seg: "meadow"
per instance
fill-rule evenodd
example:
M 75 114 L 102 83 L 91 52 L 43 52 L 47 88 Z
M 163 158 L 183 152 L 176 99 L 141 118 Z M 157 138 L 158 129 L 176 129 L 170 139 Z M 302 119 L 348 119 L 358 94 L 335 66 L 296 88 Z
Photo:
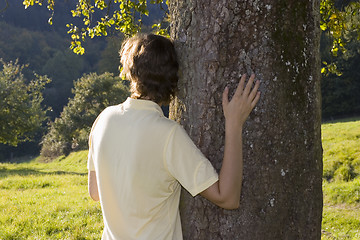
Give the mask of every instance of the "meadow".
M 60 157 L 48 163 L 42 162 L 40 158 L 28 159 L 18 159 L 16 163 L 0 163 L 0 239 L 6 240 L 15 239 L 100 239 L 103 226 L 100 205 L 89 198 L 87 191 L 87 171 L 86 167 L 87 151 L 73 152 L 68 157 Z M 322 239 L 326 240 L 333 239 L 360 239 L 360 125 L 360 120 L 349 120 L 342 122 L 322 124 L 322 136 L 324 152 L 324 165 L 323 180 L 324 202 L 322 233 Z
M 322 125 L 323 161 L 324 161 L 323 178 L 324 203 L 322 229 L 322 239 L 360 239 L 360 123 L 359 119 L 349 119 L 342 122 L 332 123 L 327 123 Z
M 0 239 L 6 240 L 15 239 L 100 239 L 103 225 L 100 204 L 93 201 L 88 197 L 87 186 L 87 171 L 86 167 L 87 155 L 87 151 L 71 153 L 68 157 L 61 157 L 49 163 L 40 162 L 38 158 L 26 162 L 13 164 L 5 163 L 0 164 Z

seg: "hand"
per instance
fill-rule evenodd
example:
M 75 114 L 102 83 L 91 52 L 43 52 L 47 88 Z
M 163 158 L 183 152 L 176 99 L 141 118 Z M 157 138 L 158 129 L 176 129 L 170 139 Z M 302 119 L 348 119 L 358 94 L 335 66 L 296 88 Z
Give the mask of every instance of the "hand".
M 256 81 L 255 86 L 251 90 L 255 77 L 253 73 L 249 79 L 244 89 L 245 80 L 247 75 L 245 73 L 241 78 L 237 88 L 230 102 L 228 96 L 229 89 L 226 87 L 223 93 L 222 102 L 223 110 L 226 122 L 226 126 L 232 128 L 238 128 L 242 129 L 242 127 L 247 118 L 257 103 L 260 97 L 260 93 L 258 90 L 260 83 L 259 81 Z

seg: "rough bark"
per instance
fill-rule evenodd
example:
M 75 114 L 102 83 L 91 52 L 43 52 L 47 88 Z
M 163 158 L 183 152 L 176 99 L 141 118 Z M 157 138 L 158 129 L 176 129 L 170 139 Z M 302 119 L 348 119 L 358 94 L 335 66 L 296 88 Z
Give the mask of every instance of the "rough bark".
M 171 18 L 171 35 L 174 39 L 180 60 L 181 72 L 178 97 L 171 103 L 170 116 L 182 123 L 195 143 L 209 159 L 217 170 L 221 168 L 224 138 L 224 120 L 221 105 L 221 94 L 226 85 L 234 89 L 242 73 L 255 73 L 262 83 L 261 88 L 262 96 L 258 105 L 250 116 L 244 128 L 244 177 L 240 209 L 231 211 L 220 209 L 201 197 L 192 198 L 185 190 L 182 194 L 181 213 L 184 239 L 307 239 L 320 239 L 322 211 L 322 153 L 321 140 L 319 38 L 319 0 L 300 1 L 294 0 L 247 0 L 243 1 L 221 0 L 217 1 L 201 0 L 170 1 L 169 7 Z

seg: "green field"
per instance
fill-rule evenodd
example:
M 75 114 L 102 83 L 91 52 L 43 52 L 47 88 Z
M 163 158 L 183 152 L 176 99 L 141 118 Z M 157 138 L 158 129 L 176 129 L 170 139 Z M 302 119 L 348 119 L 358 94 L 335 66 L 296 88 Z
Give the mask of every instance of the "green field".
M 40 163 L 37 158 L 29 162 L 17 164 L 0 164 L 0 239 L 4 240 L 17 239 L 100 239 L 103 225 L 100 205 L 89 198 L 87 191 L 87 171 L 86 167 L 87 155 L 87 150 L 70 154 L 67 158 L 59 158 L 50 163 Z
M 0 239 L 6 240 L 15 239 L 100 239 L 103 226 L 100 205 L 89 198 L 87 191 L 87 171 L 86 166 L 87 150 L 70 154 L 67 158 L 61 157 L 49 163 L 40 162 L 38 158 L 18 163 L 0 163 Z M 324 198 L 324 211 L 323 216 L 322 239 L 360 239 L 360 120 L 322 124 L 322 132 L 324 155 L 324 178 L 323 182 Z
M 322 235 L 322 239 L 360 239 L 360 120 L 351 119 L 346 121 L 335 123 L 322 124 L 322 138 L 324 153 L 324 169 L 323 174 L 324 178 L 323 182 L 324 200 Z

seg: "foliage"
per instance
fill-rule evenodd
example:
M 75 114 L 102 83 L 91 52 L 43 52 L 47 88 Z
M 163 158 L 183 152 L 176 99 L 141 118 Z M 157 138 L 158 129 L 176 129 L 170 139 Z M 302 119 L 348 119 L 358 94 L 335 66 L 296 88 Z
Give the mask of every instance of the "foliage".
M 147 0 L 131 0 L 127 1 L 117 0 L 97 0 L 93 1 L 83 0 L 78 0 L 75 9 L 71 10 L 72 16 L 82 18 L 82 22 L 81 27 L 73 24 L 74 23 L 67 24 L 68 30 L 72 40 L 71 47 L 76 54 L 84 54 L 85 50 L 81 43 L 87 38 L 93 38 L 96 36 L 107 36 L 109 31 L 113 29 L 129 36 L 133 35 L 141 30 L 142 22 L 142 15 L 149 15 L 148 4 Z M 358 20 L 360 8 L 360 3 L 356 1 L 352 2 L 342 9 L 337 9 L 333 0 L 321 0 L 320 7 L 321 20 L 320 27 L 323 31 L 327 31 L 331 34 L 333 41 L 332 53 L 336 56 L 339 50 L 345 51 L 344 45 L 346 41 L 344 35 L 348 32 L 357 32 L 360 39 L 360 24 Z M 163 23 L 169 20 L 166 20 L 152 26 L 156 29 L 158 34 L 168 35 L 167 25 Z M 24 0 L 23 3 L 26 8 L 35 4 L 42 5 L 44 0 Z M 341 73 L 336 71 L 336 65 L 326 63 L 321 72 L 329 71 L 335 73 Z M 54 13 L 55 0 L 47 0 L 47 8 Z M 167 0 L 151 0 L 149 4 L 159 4 L 163 10 L 162 4 L 168 4 Z M 95 20 L 95 13 L 102 13 L 100 17 Z M 47 22 L 52 23 L 53 13 Z
M 98 75 L 94 73 L 86 74 L 74 83 L 74 87 L 72 91 L 74 96 L 68 103 L 59 117 L 54 122 L 50 123 L 49 131 L 44 137 L 42 144 L 41 156 L 46 157 L 52 157 L 70 153 L 71 150 L 78 149 L 83 149 L 87 147 L 88 136 L 92 124 L 101 111 L 108 106 L 123 102 L 128 95 L 128 89 L 127 84 L 123 81 L 109 73 Z
M 8 24 L 4 22 L 0 22 L 0 53 L 2 58 L 6 61 L 10 61 L 18 58 L 20 64 L 29 64 L 30 74 L 33 71 L 43 74 L 48 74 L 42 72 L 42 68 L 46 63 L 48 59 L 52 57 L 54 53 L 58 50 L 64 51 L 67 47 L 68 42 L 63 39 L 60 35 L 53 32 L 45 32 L 33 31 Z M 27 72 L 24 72 L 25 76 L 27 76 Z
M 341 52 L 346 53 L 347 49 L 345 45 L 353 39 L 360 40 L 360 2 L 357 1 L 351 2 L 345 6 L 336 7 L 335 0 L 321 0 L 320 7 L 321 20 L 320 25 L 321 30 L 326 31 L 331 38 L 332 42 L 331 53 L 336 57 Z M 329 73 L 333 73 L 339 76 L 342 74 L 338 67 L 336 62 L 331 62 L 323 61 L 323 66 L 321 72 L 325 74 Z
M 123 38 L 122 36 L 118 37 L 119 36 L 113 36 L 106 39 L 107 43 L 107 44 L 105 48 L 101 53 L 101 57 L 99 60 L 98 64 L 98 68 L 97 68 L 99 73 L 109 72 L 114 74 L 115 75 L 120 75 L 119 66 L 120 61 L 119 52 Z
M 322 114 L 324 119 L 327 119 L 342 116 L 360 115 L 360 96 L 358 93 L 360 90 L 360 80 L 359 82 L 360 74 L 358 69 L 360 58 L 360 41 L 357 40 L 356 33 L 347 33 L 345 36 L 347 40 L 346 47 L 346 51 L 339 51 L 336 58 L 331 53 L 331 51 L 333 44 L 329 34 L 323 33 L 321 38 L 320 49 L 322 61 L 326 64 L 331 63 L 332 65 L 331 72 L 335 72 L 338 74 L 331 73 L 327 71 L 323 74 L 321 87 L 322 89 Z
M 0 136 L 0 143 L 8 144 L 16 146 L 18 143 L 31 140 L 36 132 L 40 129 L 44 120 L 46 120 L 46 110 L 42 105 L 43 98 L 42 93 L 45 86 L 50 80 L 45 76 L 34 75 L 34 79 L 28 82 L 24 77 L 23 73 L 24 65 L 18 65 L 17 60 L 14 64 L 13 62 L 6 63 L 2 60 L 0 60 L 2 67 L 0 74 L 0 123 L 1 127 Z
M 63 50 L 58 50 L 54 52 L 51 57 L 48 58 L 46 63 L 42 67 L 42 72 L 43 72 L 52 77 L 52 81 L 46 88 L 44 92 L 44 97 L 48 105 L 52 106 L 54 112 L 52 112 L 51 117 L 59 116 L 62 109 L 67 103 L 68 98 L 71 96 L 71 89 L 73 86 L 73 81 L 78 78 L 81 77 L 82 73 L 86 66 L 84 60 L 81 56 L 73 54 L 68 48 Z
M 43 94 L 45 104 L 51 107 L 52 111 L 48 113 L 52 119 L 58 116 L 62 110 L 63 106 L 67 104 L 67 100 L 71 95 L 71 89 L 73 86 L 73 81 L 81 77 L 84 72 L 95 71 L 97 63 L 99 60 L 99 53 L 105 45 L 103 42 L 93 41 L 91 45 L 87 43 L 87 56 L 81 56 L 74 54 L 68 47 L 69 42 L 56 32 L 38 31 L 33 31 L 8 24 L 4 22 L 0 22 L 0 56 L 8 62 L 18 58 L 19 64 L 29 65 L 22 70 L 25 78 L 30 79 L 33 75 L 33 71 L 41 75 L 46 75 L 53 81 L 46 85 Z
M 78 54 L 84 54 L 85 50 L 81 43 L 87 38 L 93 38 L 96 36 L 107 36 L 109 31 L 113 29 L 122 33 L 128 36 L 130 36 L 140 31 L 142 24 L 142 15 L 149 15 L 148 4 L 146 0 L 131 0 L 127 1 L 117 0 L 97 0 L 93 1 L 83 0 L 78 0 L 76 7 L 71 12 L 73 17 L 82 18 L 82 26 L 78 27 L 72 23 L 67 24 L 68 30 L 72 40 L 71 43 L 71 49 Z M 43 0 L 24 0 L 23 3 L 26 8 L 35 4 L 42 5 Z M 55 0 L 47 0 L 47 8 L 54 13 Z M 152 0 L 149 4 L 162 4 L 166 0 Z M 52 24 L 52 16 L 48 20 L 49 24 Z M 94 16 L 101 16 L 96 20 Z M 165 32 L 160 30 L 160 33 Z M 154 25 L 157 27 L 160 25 Z M 101 13 L 97 15 L 96 13 Z

